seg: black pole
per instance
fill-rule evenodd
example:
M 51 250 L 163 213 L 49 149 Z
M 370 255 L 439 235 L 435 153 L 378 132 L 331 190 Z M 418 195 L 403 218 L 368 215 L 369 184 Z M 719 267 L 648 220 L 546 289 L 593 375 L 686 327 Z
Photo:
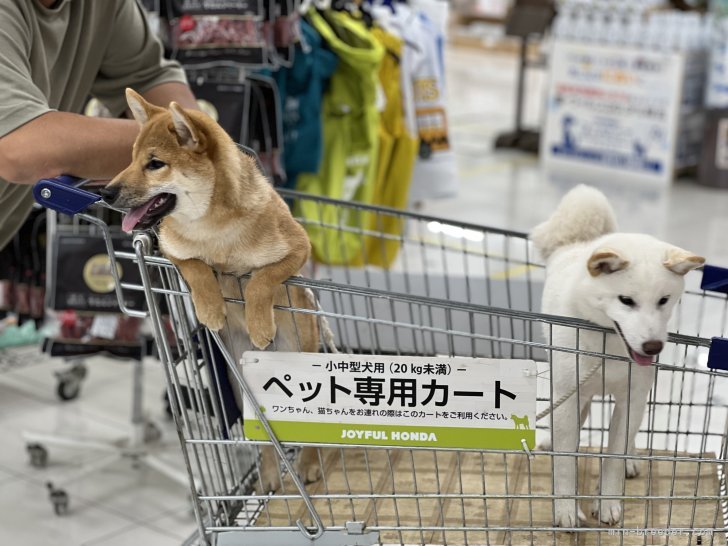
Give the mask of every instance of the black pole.
M 525 77 L 527 57 L 527 50 L 528 36 L 522 36 L 521 38 L 519 62 L 517 88 L 517 92 L 515 108 L 515 132 L 518 136 L 522 131 L 523 100 L 525 84 Z

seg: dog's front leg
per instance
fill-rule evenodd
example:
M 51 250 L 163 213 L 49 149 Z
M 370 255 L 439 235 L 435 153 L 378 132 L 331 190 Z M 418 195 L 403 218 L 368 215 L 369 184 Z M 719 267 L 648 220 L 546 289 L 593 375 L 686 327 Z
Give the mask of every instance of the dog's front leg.
M 643 417 L 649 390 L 651 384 L 644 385 L 637 378 L 633 378 L 631 392 L 623 393 L 615 395 L 615 407 L 610 421 L 608 453 L 616 455 L 624 455 L 634 451 L 635 438 Z M 600 495 L 622 496 L 624 491 L 625 474 L 630 471 L 629 461 L 621 458 L 608 458 L 603 461 L 599 489 Z M 604 523 L 613 524 L 620 522 L 622 511 L 622 499 L 603 499 L 594 501 L 592 512 L 594 516 Z
M 277 290 L 281 284 L 289 278 L 299 273 L 307 258 L 307 254 L 291 253 L 282 260 L 256 270 L 252 275 L 244 290 L 246 321 L 249 335 L 253 344 L 261 350 L 268 346 L 276 336 L 276 327 L 274 319 L 274 298 Z
M 169 256 L 170 261 L 178 268 L 191 293 L 197 319 L 211 330 L 219 330 L 224 327 L 226 312 L 222 292 L 212 268 L 200 260 L 196 259 L 179 260 Z
M 319 448 L 309 447 L 304 447 L 298 457 L 296 468 L 299 475 L 305 484 L 316 482 L 321 478 L 323 471 L 319 458 Z
M 578 397 L 575 393 L 553 412 L 553 426 L 552 441 L 554 454 L 553 459 L 553 490 L 555 495 L 572 496 L 577 493 L 577 458 L 572 456 L 564 456 L 560 453 L 573 453 L 577 451 L 580 433 L 580 410 L 578 402 Z M 554 500 L 554 522 L 556 526 L 570 528 L 578 526 L 578 522 L 586 519 L 578 504 L 577 499 L 562 498 Z M 557 393 L 554 391 L 554 398 L 558 399 Z

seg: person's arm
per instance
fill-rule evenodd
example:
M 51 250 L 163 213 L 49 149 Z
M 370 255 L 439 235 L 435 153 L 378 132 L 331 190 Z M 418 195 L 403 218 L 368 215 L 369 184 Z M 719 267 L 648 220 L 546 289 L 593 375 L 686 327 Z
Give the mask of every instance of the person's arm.
M 132 120 L 93 118 L 78 114 L 51 111 L 36 118 L 6 135 L 0 139 L 0 178 L 16 183 L 31 184 L 42 178 L 68 174 L 90 179 L 111 179 L 131 162 L 131 148 L 139 130 L 138 124 Z M 197 109 L 197 104 L 188 86 L 178 82 L 167 82 L 154 87 L 141 94 L 151 103 L 166 107 L 174 100 L 184 107 Z
M 0 80 L 0 122 L 0 166 L 0 178 L 11 182 L 32 184 L 41 178 L 69 174 L 85 178 L 104 179 L 112 178 L 130 163 L 132 145 L 138 133 L 138 124 L 130 120 L 90 118 L 82 115 L 51 110 L 44 95 L 31 78 L 29 33 L 19 3 L 0 3 L 0 69 L 5 81 Z M 188 109 L 197 107 L 192 93 L 186 83 L 184 73 L 178 64 L 164 59 L 162 45 L 152 32 L 142 10 L 135 0 L 119 0 L 109 3 L 109 10 L 113 9 L 114 24 L 91 94 L 103 102 L 116 117 L 126 110 L 124 91 L 127 86 L 139 92 L 151 103 L 166 107 L 174 100 Z

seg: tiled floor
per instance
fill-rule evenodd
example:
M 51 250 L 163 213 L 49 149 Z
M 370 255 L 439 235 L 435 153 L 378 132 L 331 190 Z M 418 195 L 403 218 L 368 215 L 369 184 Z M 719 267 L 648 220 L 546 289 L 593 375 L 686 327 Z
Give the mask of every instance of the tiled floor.
M 125 463 L 65 486 L 71 497 L 70 514 L 60 518 L 53 515 L 44 484 L 48 480 L 61 481 L 95 458 L 93 454 L 58 448 L 51 451 L 49 468 L 39 471 L 29 465 L 21 432 L 28 428 L 50 433 L 103 435 L 112 438 L 125 434 L 131 388 L 131 365 L 96 357 L 89 361 L 89 376 L 77 401 L 65 403 L 56 400 L 52 372 L 63 364 L 34 354 L 28 361 L 34 363 L 0 374 L 0 543 L 28 546 L 127 545 L 155 545 L 178 544 L 194 530 L 184 489 L 155 473 L 135 470 Z M 423 211 L 429 214 L 526 231 L 547 216 L 567 187 L 544 177 L 535 158 L 523 154 L 492 151 L 492 141 L 497 133 L 511 126 L 515 62 L 511 57 L 472 51 L 450 51 L 447 57 L 450 87 L 450 124 L 456 148 L 459 194 L 457 198 L 424 203 Z M 697 186 L 682 180 L 668 189 L 601 186 L 614 202 L 622 228 L 649 232 L 707 256 L 712 263 L 728 265 L 728 248 L 723 238 L 728 229 L 728 193 Z M 160 367 L 150 359 L 145 366 L 147 415 L 163 429 L 163 440 L 173 442 L 168 457 L 175 462 L 176 448 L 174 431 L 164 416 L 161 400 L 163 385 Z M 528 80 L 532 90 L 529 100 L 527 120 L 537 123 L 542 75 L 533 72 Z
M 159 544 L 179 544 L 192 533 L 193 525 L 186 490 L 166 478 L 149 471 L 133 469 L 130 462 L 125 461 L 82 479 L 67 482 L 83 465 L 96 461 L 96 454 L 73 449 L 50 447 L 48 467 L 36 470 L 29 463 L 22 434 L 24 430 L 114 441 L 126 435 L 129 412 L 132 366 L 126 362 L 97 357 L 87 360 L 89 373 L 77 401 L 60 402 L 55 395 L 56 382 L 52 371 L 63 369 L 66 364 L 24 348 L 22 353 L 32 365 L 12 369 L 0 375 L 0 429 L 2 433 L 0 462 L 0 543 L 24 545 Z M 182 462 L 177 458 L 178 444 L 173 426 L 166 420 L 161 399 L 163 382 L 159 364 L 149 359 L 145 366 L 147 416 L 163 430 L 162 441 L 171 446 L 162 451 L 178 468 Z M 45 485 L 50 480 L 62 486 L 70 495 L 70 512 L 62 517 L 54 516 Z

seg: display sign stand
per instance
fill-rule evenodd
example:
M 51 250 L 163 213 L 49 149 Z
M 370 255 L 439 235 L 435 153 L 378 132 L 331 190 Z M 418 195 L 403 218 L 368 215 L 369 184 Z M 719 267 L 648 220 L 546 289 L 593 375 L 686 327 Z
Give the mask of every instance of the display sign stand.
M 526 69 L 535 65 L 529 64 L 527 55 L 529 39 L 534 36 L 542 37 L 556 13 L 552 3 L 548 1 L 528 0 L 516 0 L 514 5 L 506 20 L 506 35 L 520 37 L 520 51 L 516 95 L 515 118 L 515 126 L 513 130 L 499 135 L 496 139 L 495 144 L 496 149 L 517 149 L 532 153 L 538 153 L 540 135 L 538 131 L 523 128 L 523 119 L 525 80 Z

